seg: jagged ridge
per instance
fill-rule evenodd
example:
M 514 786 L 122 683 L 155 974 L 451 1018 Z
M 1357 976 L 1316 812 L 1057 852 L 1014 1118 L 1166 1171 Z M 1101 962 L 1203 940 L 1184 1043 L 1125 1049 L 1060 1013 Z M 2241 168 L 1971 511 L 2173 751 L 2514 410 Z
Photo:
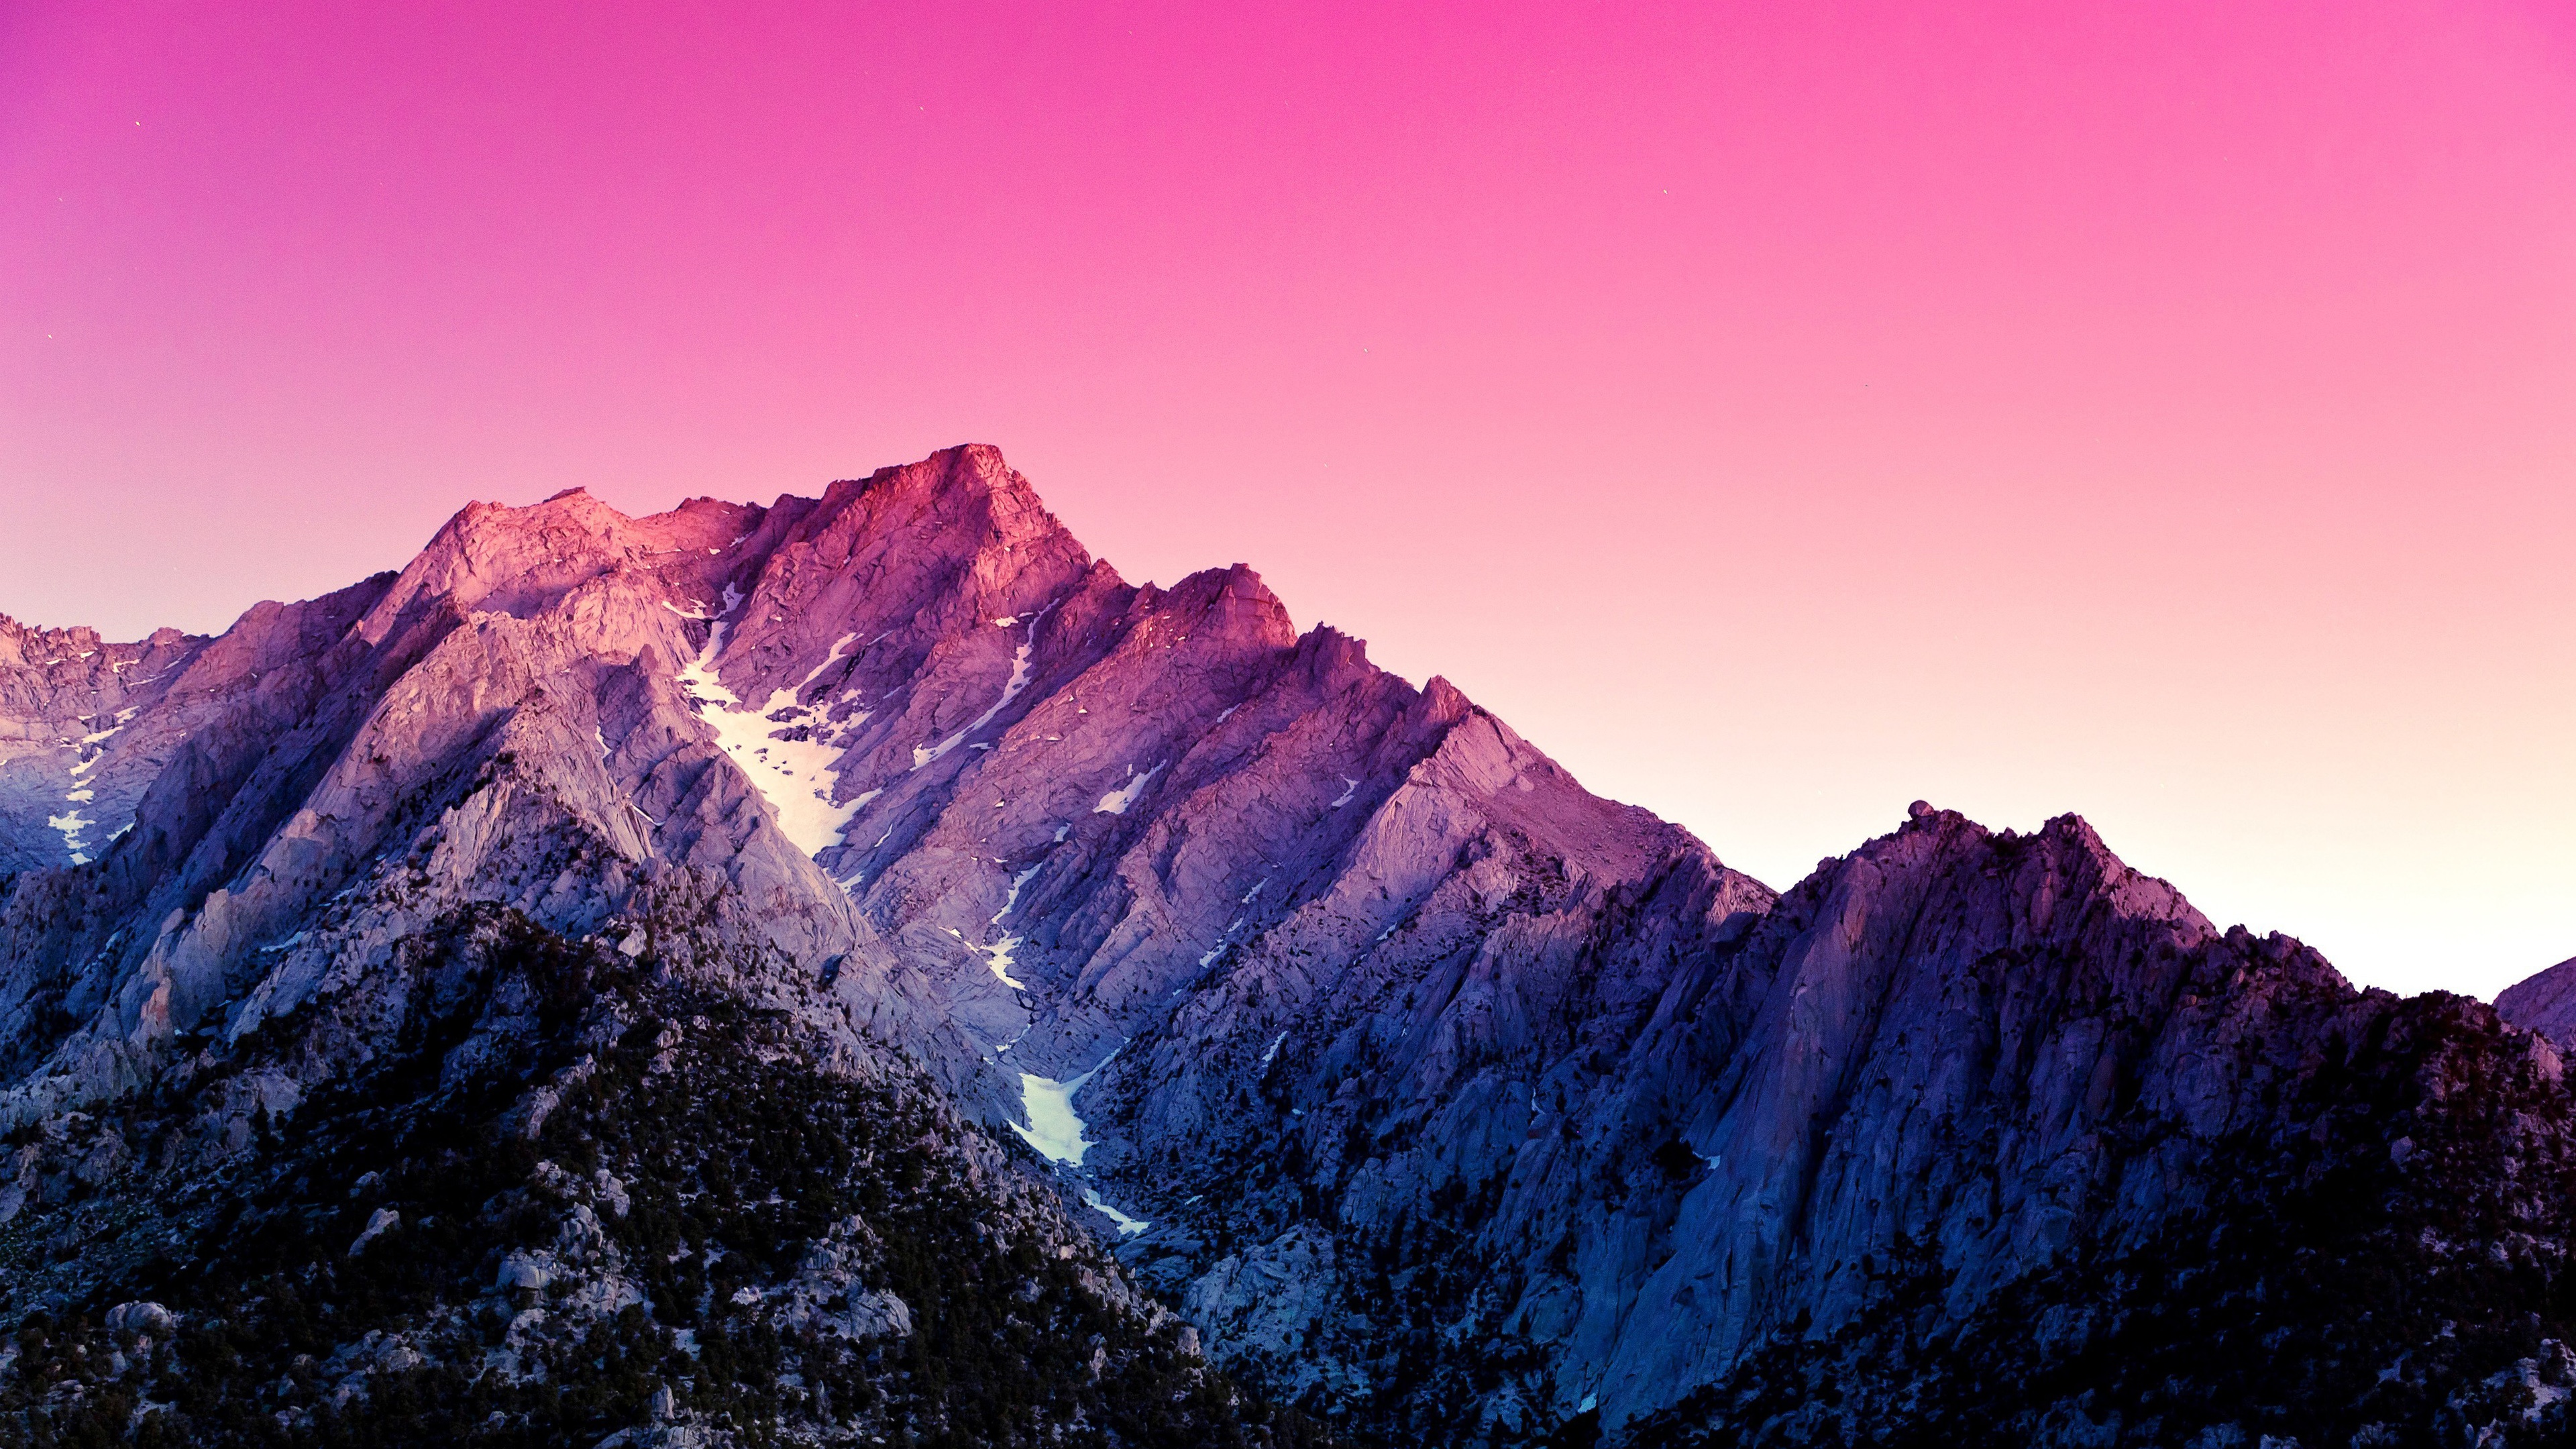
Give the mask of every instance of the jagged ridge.
M 622 940 L 649 971 L 793 1024 L 823 1073 L 874 1082 L 918 1069 L 1110 1241 L 1134 1278 L 1185 1308 L 1214 1360 L 1352 1426 L 1468 1443 L 1626 1430 L 1686 1398 L 1865 1329 L 1900 1277 L 1941 1333 L 1967 1333 L 2086 1265 L 2170 1257 L 2184 1224 L 2255 1211 L 2227 1186 L 2396 1008 L 2289 942 L 2217 932 L 2166 885 L 2129 871 L 2073 816 L 2021 837 L 1930 809 L 1776 897 L 1670 823 L 1599 798 L 1441 679 L 1415 690 L 1328 627 L 1300 633 L 1249 568 L 1137 587 L 1082 549 L 990 448 L 965 448 L 765 507 L 702 500 L 632 520 L 575 491 L 526 509 L 469 506 L 403 571 L 302 606 L 263 605 L 214 642 L 155 636 L 174 682 L 148 697 L 0 660 L 0 703 L 46 729 L 45 768 L 132 783 L 132 827 L 88 863 L 19 870 L 0 890 L 0 1115 L 17 1128 L 17 1173 L 0 1206 L 100 1264 L 123 1229 L 78 1201 L 265 1160 L 254 1117 L 289 1120 L 400 1040 L 421 946 L 493 911 L 580 954 Z M 2432 1019 L 2428 1079 L 2501 1071 L 2535 1047 L 2471 1005 Z M 175 1156 L 99 1157 L 86 1127 L 146 1100 L 194 1117 Z M 23 1284 L 12 1311 L 75 1309 L 121 1280 L 105 1269 Z M 57 735 L 112 704 L 126 727 L 67 752 Z M 686 948 L 631 924 L 697 901 Z M 783 1423 L 810 1410 L 704 1401 L 698 1411 Z M 2503 1370 L 2485 1349 L 2445 1359 L 2444 1383 Z M 1949 1385 L 2003 1384 L 1946 1362 L 1920 1371 Z M 2016 1433 L 2090 1434 L 2030 1409 Z

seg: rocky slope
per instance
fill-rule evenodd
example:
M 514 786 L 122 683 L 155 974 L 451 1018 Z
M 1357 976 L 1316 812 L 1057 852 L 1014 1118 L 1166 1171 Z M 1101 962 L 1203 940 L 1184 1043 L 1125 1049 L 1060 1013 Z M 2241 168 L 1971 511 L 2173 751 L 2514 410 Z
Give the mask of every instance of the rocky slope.
M 259 606 L 224 636 L 124 646 L 21 630 L 0 638 L 0 845 L 1 1111 L 0 1248 L 21 1349 L 0 1371 L 0 1405 L 25 1432 L 379 1438 L 1300 1442 L 1324 1432 L 1440 1442 L 1901 1442 L 1930 1433 L 2069 1443 L 2256 1442 L 2246 1434 L 2400 1443 L 2556 1425 L 2567 1117 L 2554 1049 L 2473 1003 L 2358 993 L 2296 943 L 2219 931 L 2070 817 L 2018 837 L 1930 808 L 1777 896 L 1650 813 L 1602 800 L 1442 680 L 1414 689 L 1329 628 L 1302 633 L 1248 568 L 1134 586 L 1081 548 L 991 449 L 965 448 L 765 507 L 704 501 L 632 520 L 576 492 L 528 508 L 468 507 L 405 569 L 308 604 Z M 2254 1335 L 2308 1387 L 2264 1396 L 2173 1346 L 2201 1331 Z M 2393 1261 L 2439 1287 L 2398 1302 L 2371 1266 Z
M 209 641 L 163 629 L 142 643 L 112 644 L 88 629 L 34 630 L 0 614 L 0 874 L 84 862 L 102 852 L 112 832 L 129 819 L 143 790 L 157 776 L 193 719 L 205 716 L 204 700 L 191 709 L 177 678 Z M 136 717 L 149 712 L 151 723 L 134 729 Z
M 2495 1004 L 2500 1016 L 2514 1025 L 2546 1036 L 2563 1050 L 2576 1044 L 2576 958 L 2537 973 L 2500 993 Z
M 1321 1440 L 1205 1369 L 1192 1332 L 1136 1293 L 1055 1199 L 900 1065 L 836 1039 L 814 1001 L 754 1006 L 737 990 L 739 907 L 729 893 L 676 885 L 586 943 L 549 932 L 509 908 L 464 907 L 366 974 L 237 1040 L 205 1042 L 150 1092 L 19 1135 L 19 1202 L 0 1238 L 16 1332 L 0 1402 L 34 1442 L 115 1442 L 129 1425 L 143 1440 L 188 1444 L 430 1442 L 680 1444 L 789 1442 L 1301 1444 Z

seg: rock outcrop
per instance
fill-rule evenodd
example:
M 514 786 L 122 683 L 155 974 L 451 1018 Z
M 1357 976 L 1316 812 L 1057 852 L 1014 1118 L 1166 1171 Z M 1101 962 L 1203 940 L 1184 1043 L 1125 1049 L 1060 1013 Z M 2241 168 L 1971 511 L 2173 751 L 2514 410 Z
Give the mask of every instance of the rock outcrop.
M 2545 1036 L 2563 1051 L 2576 1047 L 2576 959 L 2571 959 L 2531 976 L 2501 992 L 2494 1003 L 2499 1014 L 2513 1025 Z

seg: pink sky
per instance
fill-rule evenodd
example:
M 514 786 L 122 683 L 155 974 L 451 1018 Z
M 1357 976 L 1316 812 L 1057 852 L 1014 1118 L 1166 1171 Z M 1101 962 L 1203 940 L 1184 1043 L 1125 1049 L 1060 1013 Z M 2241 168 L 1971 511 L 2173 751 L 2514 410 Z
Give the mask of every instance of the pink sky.
M 1607 793 L 1654 807 L 1776 885 L 1895 823 L 1917 795 L 2017 828 L 2071 808 L 2217 918 L 2301 934 L 2366 982 L 2487 992 L 2576 949 L 2576 29 L 2564 5 L 1620 6 L 975 8 L 638 7 L 36 4 L 0 13 L 0 610 L 39 622 L 216 629 L 257 597 L 308 595 L 402 561 L 465 499 L 531 500 L 575 483 L 638 512 L 699 492 L 764 500 L 967 439 L 999 443 L 1090 546 L 1139 580 L 1249 560 L 1297 612 L 1356 632 L 1410 678 L 1445 672 Z

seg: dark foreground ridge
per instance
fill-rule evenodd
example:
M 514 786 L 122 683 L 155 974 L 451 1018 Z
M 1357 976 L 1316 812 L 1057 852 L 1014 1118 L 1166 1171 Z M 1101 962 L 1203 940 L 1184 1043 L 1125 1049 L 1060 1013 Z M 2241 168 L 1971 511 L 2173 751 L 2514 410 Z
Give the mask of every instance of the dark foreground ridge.
M 2021 836 L 1930 808 L 1776 895 L 1648 812 L 1604 801 L 1441 679 L 1415 689 L 1330 628 L 1305 631 L 1243 566 L 1138 587 L 1086 554 L 991 449 L 965 448 L 767 507 L 706 501 L 631 520 L 575 491 L 529 508 L 468 507 L 404 570 L 301 605 L 260 605 L 219 638 L 0 630 L 0 1442 L 42 1444 L 1580 1444 L 2511 1445 L 2567 1442 L 2576 1292 L 2562 966 L 2500 1003 L 2358 991 L 2297 942 L 2219 930 L 2070 816 Z

